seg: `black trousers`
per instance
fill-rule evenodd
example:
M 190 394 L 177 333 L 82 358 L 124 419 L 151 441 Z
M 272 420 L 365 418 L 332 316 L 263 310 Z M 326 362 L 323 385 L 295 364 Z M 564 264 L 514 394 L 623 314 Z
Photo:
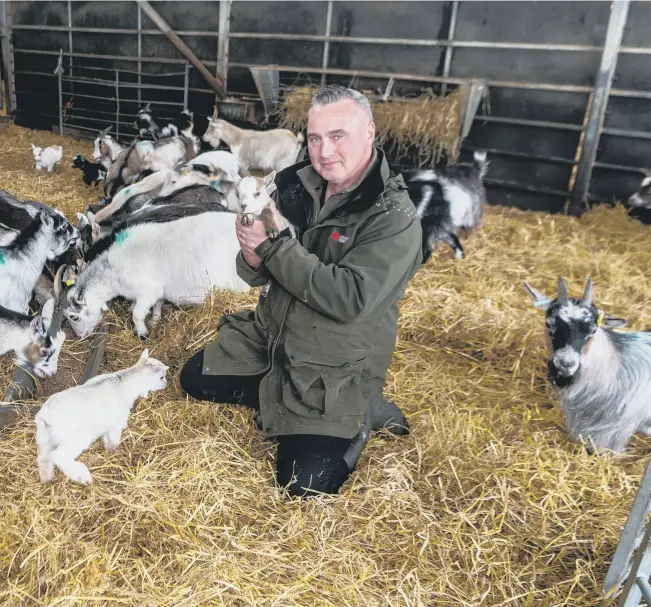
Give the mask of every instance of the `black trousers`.
M 277 437 L 276 479 L 279 485 L 286 488 L 289 494 L 295 496 L 307 496 L 321 493 L 336 494 L 351 473 L 343 457 L 351 443 L 349 439 L 317 435 L 292 435 Z M 259 410 L 259 386 L 263 376 L 252 376 L 202 375 L 203 351 L 200 351 L 189 359 L 182 369 L 180 375 L 180 383 L 183 390 L 192 397 L 199 400 L 246 406 L 254 410 Z

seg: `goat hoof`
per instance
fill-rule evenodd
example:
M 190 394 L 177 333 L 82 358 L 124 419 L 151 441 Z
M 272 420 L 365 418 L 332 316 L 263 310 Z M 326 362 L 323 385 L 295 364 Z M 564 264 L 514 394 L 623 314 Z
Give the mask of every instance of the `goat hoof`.
M 147 340 L 148 336 L 148 332 L 140 333 L 137 331 L 133 331 L 134 335 L 139 338 L 142 342 L 145 342 Z
M 241 219 L 241 224 L 247 226 L 249 226 L 253 224 L 253 218 L 249 215 L 243 215 Z
M 279 234 L 280 233 L 276 230 L 268 230 L 267 233 L 267 237 L 270 239 L 274 239 L 278 238 Z

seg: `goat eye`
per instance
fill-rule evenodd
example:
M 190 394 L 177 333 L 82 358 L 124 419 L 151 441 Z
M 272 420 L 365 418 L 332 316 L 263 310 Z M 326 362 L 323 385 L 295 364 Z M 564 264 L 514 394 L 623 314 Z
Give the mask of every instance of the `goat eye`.
M 256 196 L 256 198 L 260 196 L 260 192 L 256 192 L 254 195 L 255 198 Z

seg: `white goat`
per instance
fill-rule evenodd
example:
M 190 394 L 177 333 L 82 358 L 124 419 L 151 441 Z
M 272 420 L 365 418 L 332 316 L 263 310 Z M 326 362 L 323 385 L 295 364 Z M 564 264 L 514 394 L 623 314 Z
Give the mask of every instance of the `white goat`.
M 56 375 L 59 354 L 66 337 L 64 331 L 60 330 L 62 317 L 59 313 L 53 320 L 53 316 L 55 304 L 54 299 L 49 299 L 44 305 L 40 314 L 32 317 L 0 306 L 0 356 L 13 351 L 17 363 L 41 378 Z
M 84 484 L 92 484 L 92 476 L 86 465 L 75 459 L 100 437 L 105 448 L 110 454 L 116 451 L 134 403 L 138 397 L 147 397 L 150 392 L 164 389 L 167 385 L 167 365 L 149 356 L 146 348 L 135 365 L 123 370 L 98 376 L 82 384 L 52 395 L 44 404 L 35 417 L 39 475 L 42 482 L 53 481 L 55 466 L 72 481 Z
M 240 178 L 234 173 L 230 173 L 237 186 L 237 193 L 241 215 L 241 224 L 246 225 L 252 225 L 255 219 L 261 220 L 265 227 L 267 236 L 272 239 L 277 238 L 280 232 L 288 227 L 292 237 L 296 237 L 296 230 L 279 211 L 271 195 L 276 190 L 275 179 L 276 171 L 272 171 L 262 179 L 254 176 Z
M 209 121 L 209 125 L 202 139 L 216 149 L 222 140 L 227 144 L 232 152 L 238 159 L 241 170 L 274 170 L 279 171 L 295 163 L 304 139 L 302 133 L 297 136 L 288 129 L 274 129 L 266 131 L 258 131 L 241 129 L 223 120 L 217 118 L 217 107 Z
M 240 292 L 247 292 L 250 288 L 237 274 L 235 261 L 240 248 L 235 229 L 236 214 L 227 212 L 207 212 L 162 223 L 137 223 L 101 239 L 87 253 L 88 262 L 67 294 L 67 303 L 64 312 L 77 336 L 82 337 L 92 332 L 99 322 L 108 302 L 119 295 L 133 301 L 132 314 L 137 333 L 142 339 L 148 335 L 145 319 L 153 306 L 152 326 L 160 320 L 162 304 L 166 300 L 178 305 L 197 305 L 202 303 L 213 287 Z M 55 291 L 61 287 L 55 283 Z
M 59 145 L 55 145 L 44 148 L 38 147 L 31 144 L 34 160 L 34 167 L 39 170 L 45 169 L 49 172 L 53 172 L 62 159 L 63 148 Z

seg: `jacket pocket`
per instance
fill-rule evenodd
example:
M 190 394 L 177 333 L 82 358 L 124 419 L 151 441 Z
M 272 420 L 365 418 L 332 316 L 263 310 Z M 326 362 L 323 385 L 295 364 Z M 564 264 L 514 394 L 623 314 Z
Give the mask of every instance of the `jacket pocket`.
M 283 402 L 291 410 L 298 415 L 336 420 L 363 412 L 365 402 L 361 387 L 362 373 L 367 360 L 366 351 L 357 349 L 334 353 L 319 352 L 315 347 L 299 346 L 293 339 L 285 338 L 286 369 L 287 376 L 283 386 Z

